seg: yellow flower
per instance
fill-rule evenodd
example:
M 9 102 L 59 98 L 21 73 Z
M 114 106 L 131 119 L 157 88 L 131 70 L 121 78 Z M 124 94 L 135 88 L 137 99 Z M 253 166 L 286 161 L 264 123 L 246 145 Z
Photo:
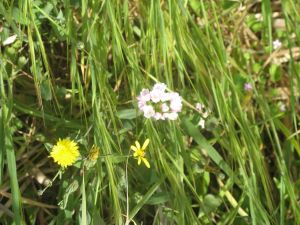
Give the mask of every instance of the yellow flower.
M 54 145 L 50 154 L 50 157 L 52 157 L 56 163 L 63 167 L 64 168 L 73 164 L 76 160 L 80 154 L 79 152 L 77 143 L 69 139 L 59 139 L 56 145 Z
M 148 139 L 146 139 L 142 147 L 141 146 L 139 142 L 137 141 L 135 141 L 135 146 L 133 145 L 129 148 L 134 151 L 134 155 L 133 155 L 138 161 L 138 165 L 140 165 L 142 160 L 144 164 L 145 164 L 147 168 L 150 168 L 150 165 L 148 161 L 145 157 L 145 150 L 148 145 L 150 140 Z
M 92 161 L 96 161 L 98 159 L 99 155 L 99 151 L 100 151 L 99 147 L 93 145 L 89 153 L 88 158 L 88 159 Z

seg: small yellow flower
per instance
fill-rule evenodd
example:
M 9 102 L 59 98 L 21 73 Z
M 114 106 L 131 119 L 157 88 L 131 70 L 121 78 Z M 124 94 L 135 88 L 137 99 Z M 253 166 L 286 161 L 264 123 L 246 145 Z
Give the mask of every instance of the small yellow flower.
M 55 162 L 64 168 L 73 164 L 76 160 L 80 154 L 79 152 L 77 143 L 69 139 L 59 139 L 56 145 L 54 145 L 50 154 L 50 158 L 51 156 L 54 160 L 54 162 Z
M 96 161 L 98 159 L 99 155 L 99 151 L 100 151 L 99 147 L 93 145 L 88 155 L 88 159 L 92 161 Z
M 133 155 L 138 161 L 138 165 L 140 165 L 142 160 L 143 162 L 147 168 L 150 168 L 150 165 L 148 161 L 145 157 L 145 150 L 148 145 L 150 140 L 148 139 L 146 139 L 142 147 L 141 146 L 139 142 L 137 141 L 135 141 L 135 146 L 133 145 L 129 148 L 134 151 L 134 155 Z

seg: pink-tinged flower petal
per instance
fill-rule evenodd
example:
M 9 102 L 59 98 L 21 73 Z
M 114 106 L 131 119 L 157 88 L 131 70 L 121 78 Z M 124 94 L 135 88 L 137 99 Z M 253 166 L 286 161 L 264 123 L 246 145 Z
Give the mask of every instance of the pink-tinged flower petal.
M 165 118 L 169 119 L 170 120 L 176 120 L 178 117 L 178 113 L 174 112 L 170 112 L 172 113 L 164 113 Z
M 147 89 L 142 89 L 142 91 L 141 91 L 139 96 L 136 98 L 140 101 L 146 102 L 149 101 L 151 96 L 150 95 L 150 91 Z
M 163 112 L 168 112 L 170 110 L 169 106 L 165 103 L 164 102 L 161 106 L 162 113 Z
M 162 118 L 162 114 L 157 112 L 156 114 L 155 112 L 154 119 L 156 120 L 160 120 Z
M 178 105 L 174 104 L 172 105 L 171 106 L 172 112 L 176 112 L 175 113 L 181 112 L 182 106 L 183 105 Z
M 155 90 L 153 90 L 150 92 L 151 100 L 153 103 L 157 103 L 161 100 L 162 92 Z
M 142 96 L 148 95 L 150 93 L 149 89 L 144 89 L 146 88 L 142 89 L 141 93 L 139 94 Z
M 172 92 L 168 94 L 170 94 L 170 98 L 171 102 L 172 100 L 176 100 L 180 99 L 181 101 L 181 99 L 180 95 L 176 92 Z
M 155 114 L 154 108 L 151 106 L 147 105 L 142 108 L 142 109 L 144 113 L 144 117 L 149 118 L 153 117 Z
M 146 106 L 146 102 L 143 101 L 139 101 L 138 104 L 138 108 L 143 111 L 143 107 Z
M 249 83 L 245 83 L 244 86 L 244 90 L 247 91 L 251 91 L 253 88 L 251 84 Z
M 161 101 L 163 102 L 170 101 L 172 96 L 171 93 L 162 93 L 161 96 Z
M 172 112 L 180 112 L 182 108 L 182 102 L 180 98 L 176 98 L 172 100 L 170 106 L 170 107 L 172 110 Z
M 170 112 L 169 119 L 172 120 L 176 120 L 178 117 L 178 113 L 172 112 L 171 114 Z
M 162 83 L 158 83 L 154 85 L 152 90 L 159 91 L 160 92 L 164 92 L 166 89 L 166 84 Z
M 274 50 L 275 50 L 281 47 L 282 46 L 282 42 L 281 44 L 280 40 L 276 39 L 277 40 L 273 41 L 273 46 Z

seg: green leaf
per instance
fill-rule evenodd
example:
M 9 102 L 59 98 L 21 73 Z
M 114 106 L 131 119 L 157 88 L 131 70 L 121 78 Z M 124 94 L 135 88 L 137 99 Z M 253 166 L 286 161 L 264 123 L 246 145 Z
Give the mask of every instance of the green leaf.
M 151 197 L 147 202 L 147 204 L 154 205 L 162 204 L 166 202 L 170 201 L 170 200 L 171 197 L 169 193 L 158 193 L 160 194 L 156 194 L 156 195 Z
M 221 200 L 213 195 L 211 194 L 207 194 L 204 198 L 204 203 L 203 201 L 205 208 L 206 212 L 208 213 L 215 212 L 217 209 L 221 204 Z
M 126 119 L 130 120 L 134 119 L 139 116 L 139 114 L 137 110 L 135 109 L 123 109 L 125 110 L 120 110 L 117 112 L 117 116 L 121 119 Z
M 200 14 L 201 10 L 201 1 L 195 0 L 190 0 L 190 5 L 193 11 L 198 15 Z
M 47 80 L 43 80 L 41 84 L 41 94 L 43 99 L 47 101 L 51 100 L 52 98 L 51 84 L 50 79 L 45 79 Z
M 147 202 L 150 198 L 155 192 L 159 187 L 163 180 L 162 178 L 161 180 L 157 181 L 148 191 L 142 198 L 134 208 L 130 211 L 129 216 L 129 220 L 132 220 L 133 218 L 138 212 Z
M 270 75 L 270 78 L 272 82 L 276 82 L 280 81 L 282 76 L 281 77 L 281 73 L 280 66 L 275 64 L 272 64 L 270 67 L 269 71 Z
M 212 160 L 229 176 L 233 176 L 234 173 L 222 157 L 209 143 L 202 135 L 197 127 L 193 124 L 186 118 L 183 121 L 183 125 L 184 125 L 189 135 L 196 141 L 199 146 L 207 151 L 207 153 Z
M 223 3 L 223 9 L 226 9 L 224 10 L 229 9 L 230 9 L 230 8 L 235 6 L 239 6 L 240 2 L 239 4 L 239 1 L 235 0 L 225 0 Z
M 23 25 L 27 25 L 28 22 L 27 22 L 26 18 L 23 13 L 19 10 L 19 8 L 14 7 L 12 12 L 14 20 L 18 23 Z
M 0 121 L 5 131 L 5 135 L 0 138 L 4 138 L 4 142 L 1 143 L 0 150 L 2 152 L 6 151 L 6 161 L 8 169 L 8 171 L 10 179 L 10 186 L 12 194 L 12 204 L 14 215 L 14 220 L 16 225 L 21 225 L 22 223 L 22 215 L 21 196 L 19 188 L 17 170 L 15 154 L 12 137 L 10 128 L 9 127 L 10 122 L 9 124 L 10 118 L 8 109 L 5 104 L 2 108 L 2 111 Z

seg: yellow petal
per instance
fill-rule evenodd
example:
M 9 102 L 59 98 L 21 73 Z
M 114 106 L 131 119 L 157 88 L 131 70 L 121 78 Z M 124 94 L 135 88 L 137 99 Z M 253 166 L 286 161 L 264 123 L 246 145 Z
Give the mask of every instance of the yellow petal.
M 139 156 L 138 161 L 138 165 L 142 164 L 141 163 L 141 158 Z
M 137 141 L 135 141 L 136 147 L 138 149 L 142 148 L 141 147 L 139 142 Z
M 146 158 L 142 158 L 143 161 L 147 168 L 150 168 L 150 165 L 147 159 Z
M 142 150 L 145 150 L 148 145 L 150 141 L 149 139 L 146 139 L 142 147 Z
M 133 156 L 136 157 L 138 156 L 138 152 L 135 152 Z
M 137 151 L 137 148 L 134 146 L 132 145 L 130 146 L 131 150 L 136 151 Z

